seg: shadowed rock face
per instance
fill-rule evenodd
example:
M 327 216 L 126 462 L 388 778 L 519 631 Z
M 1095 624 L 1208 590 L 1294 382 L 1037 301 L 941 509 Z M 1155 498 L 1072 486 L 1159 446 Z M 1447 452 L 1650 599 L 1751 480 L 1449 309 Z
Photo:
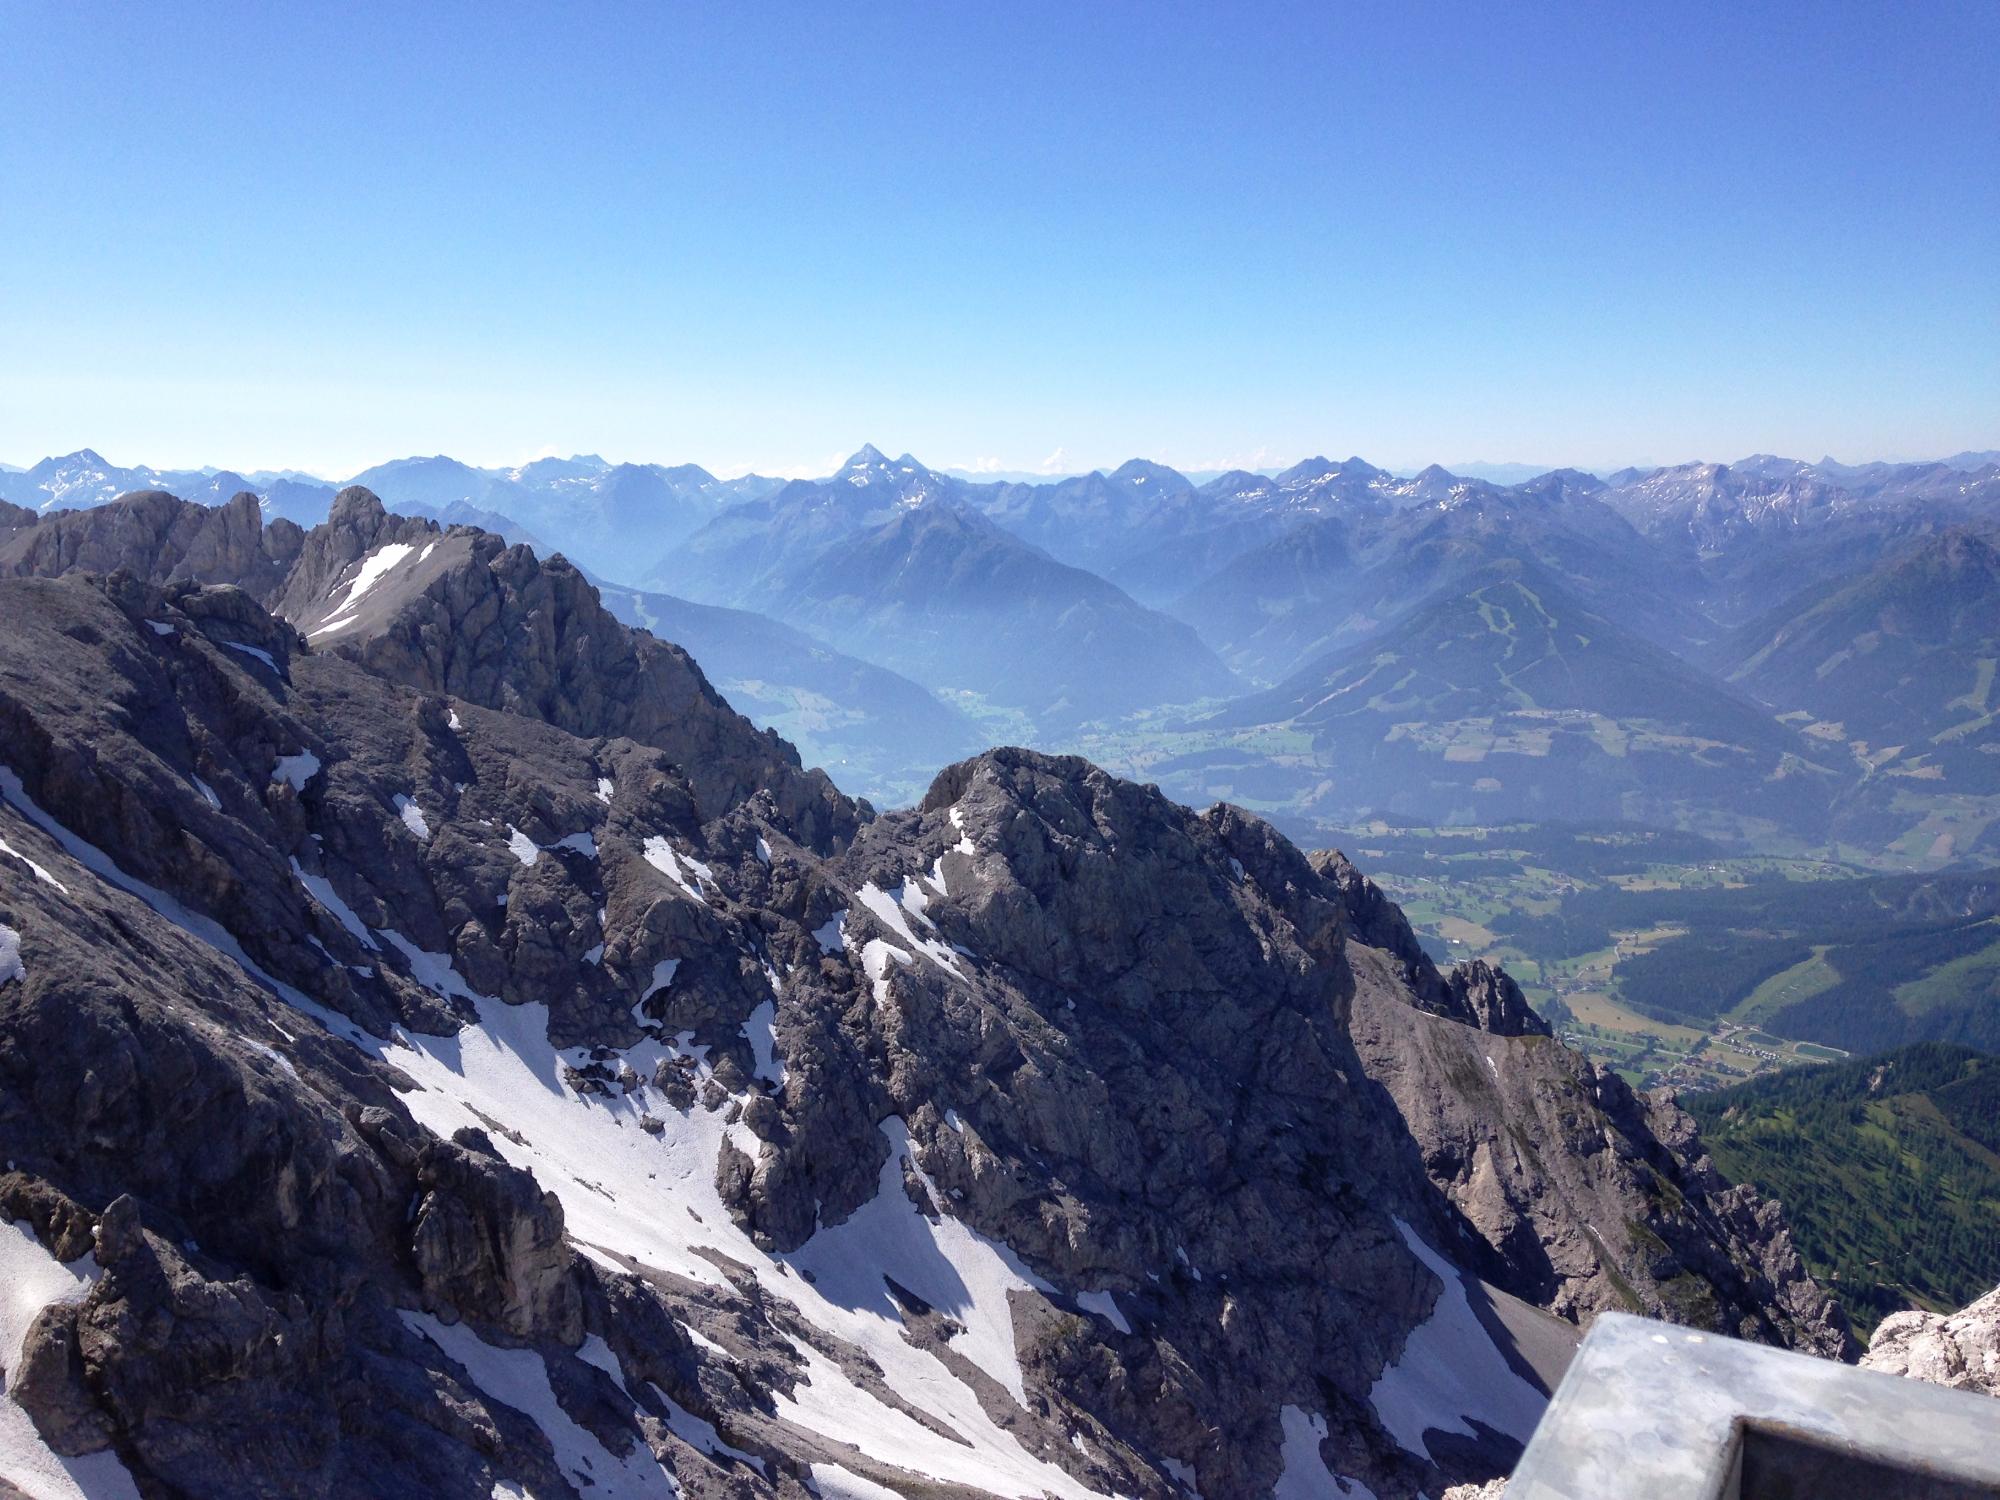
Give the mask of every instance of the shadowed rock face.
M 1702 1325 L 1818 1348 L 1832 1337 L 1774 1212 L 1715 1178 L 1685 1122 L 1532 1029 L 1502 973 L 1432 968 L 1394 907 L 1337 856 L 1305 857 L 1259 820 L 1225 805 L 1197 814 L 1078 760 L 1001 749 L 946 769 L 918 808 L 870 819 L 712 712 L 696 671 L 681 715 L 587 692 L 598 648 L 643 677 L 675 666 L 648 637 L 600 633 L 578 576 L 471 534 L 398 521 L 351 494 L 295 559 L 280 620 L 242 588 L 84 577 L 0 579 L 0 921 L 18 957 L 0 986 L 0 1202 L 37 1278 L 86 1277 L 35 1316 L 8 1387 L 55 1450 L 115 1460 L 154 1490 L 253 1495 L 664 1493 L 803 1496 L 815 1463 L 918 1494 L 1176 1495 L 1181 1464 L 1207 1497 L 1263 1496 L 1296 1461 L 1400 1497 L 1500 1471 L 1515 1450 L 1476 1392 L 1440 1399 L 1428 1441 L 1395 1435 L 1377 1386 L 1454 1298 L 1413 1244 L 1576 1318 L 1630 1296 Z M 408 546 L 354 597 L 366 560 Z

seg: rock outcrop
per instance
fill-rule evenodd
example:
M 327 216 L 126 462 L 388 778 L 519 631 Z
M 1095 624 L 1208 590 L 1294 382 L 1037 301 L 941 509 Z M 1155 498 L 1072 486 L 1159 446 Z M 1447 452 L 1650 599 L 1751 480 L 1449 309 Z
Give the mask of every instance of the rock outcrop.
M 773 733 L 758 730 L 726 704 L 685 651 L 619 623 L 581 573 L 558 555 L 545 561 L 486 532 L 391 516 L 369 491 L 351 488 L 337 496 L 327 523 L 310 534 L 274 608 L 319 647 L 346 654 L 394 682 L 539 719 L 584 737 L 627 737 L 665 751 L 686 779 L 704 820 L 724 813 L 761 791 L 770 795 L 795 838 L 822 851 L 846 842 L 868 813 L 837 790 L 823 772 L 803 770 L 794 749 Z
M 262 600 L 279 588 L 300 552 L 306 533 L 289 521 L 275 520 L 266 528 L 256 496 L 244 491 L 223 505 L 211 507 L 184 501 L 162 491 L 143 491 L 104 506 L 54 512 L 44 517 L 12 506 L 24 522 L 0 516 L 0 575 L 53 577 L 71 571 L 110 573 L 121 569 L 163 584 L 182 580 L 236 584 Z M 7 535 L 8 524 L 21 527 Z
M 558 555 L 547 560 L 475 528 L 389 515 L 372 492 L 353 486 L 337 496 L 327 522 L 308 533 L 282 518 L 264 526 L 255 496 L 245 494 L 214 508 L 147 491 L 90 509 L 60 512 L 0 541 L 0 575 L 55 577 L 69 572 L 126 573 L 162 585 L 188 581 L 239 586 L 323 649 L 339 651 L 406 686 L 544 720 L 579 736 L 630 737 L 666 752 L 686 777 L 704 817 L 716 816 L 765 791 L 796 838 L 823 852 L 849 840 L 870 809 L 841 795 L 822 771 L 804 769 L 791 745 L 731 710 L 684 650 L 618 622 L 583 575 Z
M 1948 1316 L 1916 1310 L 1891 1313 L 1878 1326 L 1860 1363 L 1863 1367 L 1906 1376 L 1954 1388 L 2000 1397 L 2000 1288 Z
M 1314 856 L 1351 914 L 1350 963 L 1394 981 L 1360 987 L 1351 1030 L 1365 1069 L 1387 1090 L 1422 1154 L 1426 1170 L 1492 1252 L 1481 1273 L 1517 1296 L 1580 1321 L 1603 1309 L 1633 1312 L 1841 1358 L 1857 1352 L 1843 1313 L 1805 1269 L 1776 1206 L 1723 1179 L 1702 1149 L 1693 1123 L 1665 1094 L 1639 1095 L 1615 1074 L 1555 1041 L 1506 974 L 1476 960 L 1439 975 L 1392 904 L 1340 856 Z

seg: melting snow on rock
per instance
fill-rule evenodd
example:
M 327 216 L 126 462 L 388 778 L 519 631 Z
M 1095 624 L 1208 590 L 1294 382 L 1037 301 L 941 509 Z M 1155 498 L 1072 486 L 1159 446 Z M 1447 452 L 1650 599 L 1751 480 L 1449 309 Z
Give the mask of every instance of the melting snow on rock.
M 336 632 L 356 623 L 352 611 L 364 596 L 391 570 L 406 558 L 415 549 L 411 543 L 388 543 L 376 549 L 363 558 L 344 596 L 312 635 L 316 636 Z
M 1433 1250 L 1400 1218 L 1395 1223 L 1410 1250 L 1443 1284 L 1431 1316 L 1409 1334 L 1399 1359 L 1379 1376 L 1368 1398 L 1387 1430 L 1410 1454 L 1430 1458 L 1423 1435 L 1428 1429 L 1474 1437 L 1473 1419 L 1526 1443 L 1542 1414 L 1548 1399 L 1509 1365 L 1473 1309 L 1457 1269 Z
M 56 1260 L 40 1243 L 27 1222 L 0 1224 L 0 1364 L 10 1378 L 20 1367 L 23 1342 L 31 1324 L 44 1308 L 56 1302 L 77 1302 L 87 1295 L 99 1272 L 90 1254 L 66 1265 Z M 27 1413 L 10 1397 L 0 1398 L 0 1475 L 36 1500 L 138 1500 L 138 1490 L 120 1461 L 110 1450 L 76 1459 L 57 1456 L 42 1440 Z
M 296 792 L 303 792 L 307 783 L 320 771 L 321 763 L 317 756 L 306 750 L 296 754 L 277 757 L 272 781 L 289 784 Z
M 430 834 L 428 823 L 421 809 L 411 797 L 398 793 L 394 798 L 394 804 L 403 823 L 419 841 L 428 841 Z

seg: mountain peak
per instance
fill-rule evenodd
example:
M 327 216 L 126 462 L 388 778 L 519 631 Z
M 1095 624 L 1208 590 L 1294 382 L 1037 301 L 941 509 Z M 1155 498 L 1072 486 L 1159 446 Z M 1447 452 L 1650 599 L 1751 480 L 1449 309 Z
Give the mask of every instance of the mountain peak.
M 1144 486 L 1165 490 L 1177 490 L 1193 488 L 1186 477 L 1171 467 L 1140 458 L 1133 458 L 1122 464 L 1108 476 L 1113 480 L 1132 486 Z
M 1277 481 L 1281 486 L 1305 483 L 1338 471 L 1339 467 L 1322 455 L 1318 455 L 1301 460 L 1277 475 Z
M 841 472 L 864 467 L 869 467 L 886 464 L 888 460 L 885 454 L 871 443 L 865 443 L 856 452 L 849 457 L 841 467 Z

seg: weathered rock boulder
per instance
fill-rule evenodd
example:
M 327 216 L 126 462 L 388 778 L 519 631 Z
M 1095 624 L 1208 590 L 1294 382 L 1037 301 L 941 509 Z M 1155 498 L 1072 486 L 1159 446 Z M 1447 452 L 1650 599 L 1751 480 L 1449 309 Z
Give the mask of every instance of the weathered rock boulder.
M 1906 1376 L 1953 1388 L 2000 1396 L 2000 1288 L 1948 1316 L 1915 1310 L 1891 1313 L 1878 1326 L 1860 1363 L 1863 1367 Z

